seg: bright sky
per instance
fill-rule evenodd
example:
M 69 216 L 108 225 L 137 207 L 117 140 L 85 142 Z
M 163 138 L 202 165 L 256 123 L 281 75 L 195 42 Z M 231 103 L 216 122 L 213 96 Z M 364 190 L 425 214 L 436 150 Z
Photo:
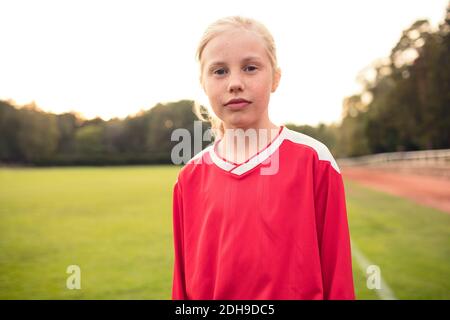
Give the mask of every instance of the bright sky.
M 180 99 L 196 99 L 204 104 L 208 102 L 198 83 L 198 67 L 194 58 L 197 44 L 206 26 L 218 18 L 230 15 L 243 15 L 258 19 L 266 25 L 274 36 L 278 49 L 278 60 L 283 73 L 278 91 L 271 96 L 270 117 L 276 123 L 290 122 L 315 125 L 319 122 L 329 123 L 340 119 L 343 98 L 360 90 L 355 80 L 358 72 L 376 59 L 388 56 L 403 30 L 419 19 L 427 18 L 436 27 L 443 19 L 448 0 L 383 0 L 371 1 L 351 0 L 333 1 L 317 0 L 303 1 L 281 0 L 171 1 L 98 0 L 82 1 L 46 1 L 0 0 L 0 99 L 14 99 L 19 105 L 35 101 L 42 109 L 58 113 L 73 110 L 89 118 L 97 116 L 107 119 L 115 116 L 123 117 L 151 107 L 160 102 L 176 101 Z

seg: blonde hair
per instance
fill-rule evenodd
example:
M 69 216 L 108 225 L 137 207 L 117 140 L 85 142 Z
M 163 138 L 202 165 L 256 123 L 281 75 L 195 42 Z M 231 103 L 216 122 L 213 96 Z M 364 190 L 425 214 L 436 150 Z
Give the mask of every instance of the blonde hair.
M 248 18 L 240 16 L 231 16 L 222 18 L 209 25 L 202 36 L 196 52 L 196 58 L 199 64 L 200 70 L 200 75 L 199 79 L 202 83 L 202 65 L 201 60 L 204 49 L 209 42 L 215 37 L 227 31 L 234 29 L 240 29 L 250 31 L 261 37 L 265 46 L 271 65 L 274 76 L 279 69 L 277 59 L 275 42 L 269 30 L 260 22 L 251 18 Z M 199 119 L 211 123 L 212 133 L 215 136 L 222 137 L 224 134 L 224 129 L 223 122 L 217 117 L 210 112 L 205 107 L 200 105 L 197 101 L 194 101 L 194 112 Z

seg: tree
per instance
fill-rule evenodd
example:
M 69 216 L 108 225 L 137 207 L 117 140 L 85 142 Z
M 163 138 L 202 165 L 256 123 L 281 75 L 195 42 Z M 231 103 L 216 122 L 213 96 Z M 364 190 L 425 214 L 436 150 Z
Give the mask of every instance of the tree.
M 78 129 L 75 135 L 76 152 L 81 155 L 93 156 L 102 154 L 101 153 L 105 150 L 103 142 L 103 126 L 96 124 L 89 124 Z
M 393 48 L 389 57 L 378 60 L 360 73 L 358 79 L 363 87 L 362 93 L 344 99 L 344 109 L 341 130 L 343 136 L 341 140 L 346 147 L 345 153 L 349 155 L 357 155 L 369 153 L 437 148 L 450 148 L 449 136 L 450 110 L 450 68 L 449 7 L 446 18 L 437 31 L 433 31 L 428 21 L 424 20 L 417 21 L 404 31 L 399 41 Z

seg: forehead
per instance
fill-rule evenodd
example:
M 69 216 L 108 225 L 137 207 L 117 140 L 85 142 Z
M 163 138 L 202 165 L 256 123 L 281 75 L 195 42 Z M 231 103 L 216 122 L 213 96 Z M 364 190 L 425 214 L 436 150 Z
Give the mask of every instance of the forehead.
M 252 56 L 255 60 L 268 61 L 268 57 L 265 45 L 263 40 L 261 37 L 250 31 L 244 30 L 234 30 L 232 31 L 228 31 L 218 35 L 211 39 L 205 47 L 202 54 L 202 64 L 207 65 L 214 64 L 218 62 L 227 63 L 231 63 L 237 61 L 241 61 Z

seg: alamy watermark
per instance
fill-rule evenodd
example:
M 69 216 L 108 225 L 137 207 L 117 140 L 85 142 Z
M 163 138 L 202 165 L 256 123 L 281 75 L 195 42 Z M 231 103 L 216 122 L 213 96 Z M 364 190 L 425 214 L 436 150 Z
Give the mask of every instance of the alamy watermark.
M 69 265 L 66 270 L 66 273 L 70 274 L 66 281 L 66 285 L 67 289 L 72 290 L 77 289 L 81 289 L 81 268 L 77 265 Z
M 225 129 L 221 139 L 227 143 L 222 147 L 221 156 L 217 155 L 217 150 L 213 150 L 215 155 L 227 161 L 245 165 L 249 167 L 262 163 L 264 165 L 260 170 L 261 175 L 272 175 L 277 173 L 279 168 L 279 153 L 278 146 L 274 144 L 275 138 L 278 134 L 279 129 L 256 129 L 250 128 L 245 130 L 239 128 L 237 129 Z M 208 129 L 203 134 L 202 125 L 203 121 L 194 121 L 194 125 L 193 138 L 190 131 L 184 128 L 178 128 L 173 131 L 171 135 L 171 141 L 179 141 L 171 150 L 171 160 L 173 164 L 185 164 L 195 156 L 202 151 L 203 142 L 211 142 L 213 137 L 213 133 L 212 129 Z M 210 157 L 199 157 L 196 162 L 198 164 L 205 163 L 209 165 L 215 160 Z
M 377 289 L 375 290 L 380 290 L 381 288 L 381 270 L 379 266 L 375 265 L 369 265 L 366 270 L 367 278 L 366 285 L 368 289 L 372 290 Z

